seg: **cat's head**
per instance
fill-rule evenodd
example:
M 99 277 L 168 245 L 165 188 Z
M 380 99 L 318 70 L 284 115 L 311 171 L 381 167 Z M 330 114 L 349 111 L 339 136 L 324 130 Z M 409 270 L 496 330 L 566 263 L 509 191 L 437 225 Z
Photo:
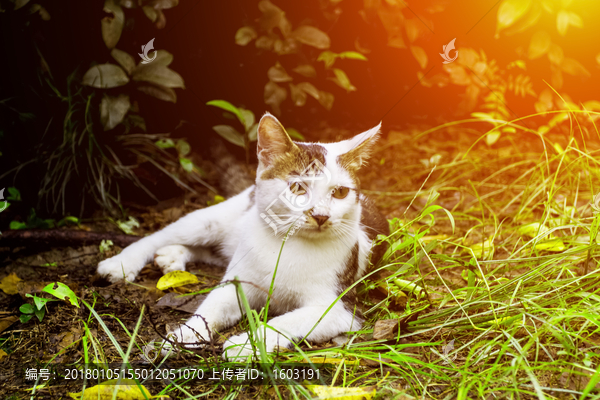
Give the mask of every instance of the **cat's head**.
M 328 235 L 345 236 L 355 232 L 356 223 L 360 220 L 360 209 L 359 197 L 360 183 L 357 176 L 358 171 L 368 158 L 373 145 L 377 138 L 381 124 L 348 140 L 332 143 L 305 143 L 292 141 L 279 121 L 268 112 L 261 119 L 258 129 L 258 164 L 255 199 L 261 217 L 273 230 L 277 236 L 284 237 L 288 231 L 300 236 L 316 238 Z

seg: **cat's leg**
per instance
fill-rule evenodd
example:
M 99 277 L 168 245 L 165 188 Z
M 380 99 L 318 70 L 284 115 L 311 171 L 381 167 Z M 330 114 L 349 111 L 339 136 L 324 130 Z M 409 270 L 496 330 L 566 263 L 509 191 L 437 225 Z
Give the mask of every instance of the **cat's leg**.
M 255 338 L 260 337 L 264 341 L 267 352 L 273 352 L 276 347 L 289 348 L 294 340 L 304 338 L 316 342 L 323 342 L 333 338 L 344 332 L 359 330 L 362 325 L 362 320 L 347 310 L 340 299 L 328 312 L 324 315 L 330 304 L 324 305 L 308 305 L 269 320 L 266 328 L 261 327 L 262 333 L 254 334 Z M 248 333 L 230 337 L 223 346 L 224 350 L 223 357 L 230 360 L 242 360 L 253 354 L 249 339 Z
M 99 275 L 104 276 L 111 282 L 116 282 L 123 279 L 133 281 L 146 263 L 151 261 L 156 251 L 163 247 L 177 244 L 187 246 L 209 246 L 221 243 L 227 234 L 233 230 L 237 222 L 248 208 L 252 200 L 250 194 L 254 187 L 251 188 L 226 201 L 204 209 L 198 210 L 187 215 L 167 227 L 132 244 L 123 250 L 120 254 L 99 263 L 97 271 Z
M 236 285 L 232 284 L 227 284 L 212 290 L 190 319 L 173 331 L 166 334 L 186 347 L 198 347 L 210 341 L 209 330 L 215 340 L 215 332 L 233 325 L 237 323 L 245 312 L 239 302 Z M 246 284 L 241 284 L 247 299 L 252 307 L 256 307 L 260 299 L 259 292 L 252 287 Z M 167 344 L 164 349 L 168 350 L 170 346 Z
M 179 245 L 171 245 L 160 248 L 156 252 L 154 262 L 161 270 L 165 274 L 174 271 L 184 271 L 187 262 L 201 261 L 206 263 L 224 267 L 226 267 L 226 263 L 222 258 L 215 256 L 209 248 L 201 247 L 195 247 Z

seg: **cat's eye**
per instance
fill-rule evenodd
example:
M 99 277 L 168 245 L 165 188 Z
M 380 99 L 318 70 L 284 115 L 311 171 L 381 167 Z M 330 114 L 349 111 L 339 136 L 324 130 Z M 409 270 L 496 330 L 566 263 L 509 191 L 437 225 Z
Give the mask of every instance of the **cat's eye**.
M 347 187 L 336 187 L 338 188 L 334 189 L 332 194 L 334 198 L 341 199 L 345 198 L 348 194 L 350 189 Z
M 304 195 L 306 192 L 305 188 L 297 182 L 294 182 L 289 185 L 290 192 L 291 191 L 294 195 L 301 196 L 299 195 Z

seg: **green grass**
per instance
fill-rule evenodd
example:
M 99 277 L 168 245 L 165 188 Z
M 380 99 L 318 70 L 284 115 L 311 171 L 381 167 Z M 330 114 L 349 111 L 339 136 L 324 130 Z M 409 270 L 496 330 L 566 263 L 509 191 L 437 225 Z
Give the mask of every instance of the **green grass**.
M 433 172 L 418 162 L 402 165 L 403 170 L 423 183 L 418 191 L 369 192 L 390 210 L 401 204 L 411 204 L 391 222 L 392 234 L 380 240 L 389 242 L 391 250 L 356 286 L 367 320 L 360 332 L 351 332 L 345 345 L 319 348 L 303 342 L 295 351 L 265 356 L 260 339 L 267 328 L 265 310 L 251 310 L 243 292 L 239 291 L 241 305 L 247 312 L 239 328 L 250 331 L 261 363 L 317 362 L 323 358 L 330 364 L 330 386 L 375 388 L 377 398 L 402 398 L 403 394 L 423 399 L 478 399 L 482 398 L 547 399 L 600 399 L 600 283 L 597 269 L 600 210 L 593 205 L 593 198 L 600 189 L 600 147 L 588 138 L 597 132 L 584 113 L 570 113 L 572 121 L 564 136 L 539 135 L 524 127 L 520 141 L 516 136 L 503 136 L 495 147 L 475 146 L 468 152 L 458 150 L 446 163 L 439 163 Z M 87 325 L 99 325 L 118 352 L 111 357 L 127 363 L 134 352 L 141 353 L 146 344 L 136 335 L 142 316 L 132 333 L 115 316 L 99 315 L 86 303 L 91 313 L 86 323 L 85 361 L 108 361 L 105 351 Z M 235 398 L 242 393 L 266 397 L 268 388 L 208 385 L 200 386 L 178 378 L 159 392 L 175 398 Z M 389 340 L 372 340 L 373 325 L 380 319 L 398 319 L 401 327 L 396 337 Z M 314 398 L 305 384 L 274 386 L 269 394 L 278 398 Z M 131 341 L 124 351 L 104 322 L 106 318 L 116 319 Z M 201 355 L 182 350 L 188 363 L 222 362 L 209 353 Z M 390 160 L 397 150 L 391 141 L 376 155 Z M 444 357 L 442 347 L 454 339 L 454 349 Z M 452 193 L 462 194 L 454 204 L 448 203 Z M 386 161 L 381 169 L 397 167 Z M 537 137 L 537 145 L 523 143 Z

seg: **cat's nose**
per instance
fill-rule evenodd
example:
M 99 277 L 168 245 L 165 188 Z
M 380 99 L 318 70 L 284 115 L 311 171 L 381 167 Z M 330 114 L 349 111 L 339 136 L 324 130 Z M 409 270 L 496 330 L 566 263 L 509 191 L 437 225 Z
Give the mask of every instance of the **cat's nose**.
M 322 226 L 329 218 L 329 216 L 323 215 L 313 215 L 315 214 L 311 215 L 314 220 L 315 218 L 315 220 L 319 226 Z

